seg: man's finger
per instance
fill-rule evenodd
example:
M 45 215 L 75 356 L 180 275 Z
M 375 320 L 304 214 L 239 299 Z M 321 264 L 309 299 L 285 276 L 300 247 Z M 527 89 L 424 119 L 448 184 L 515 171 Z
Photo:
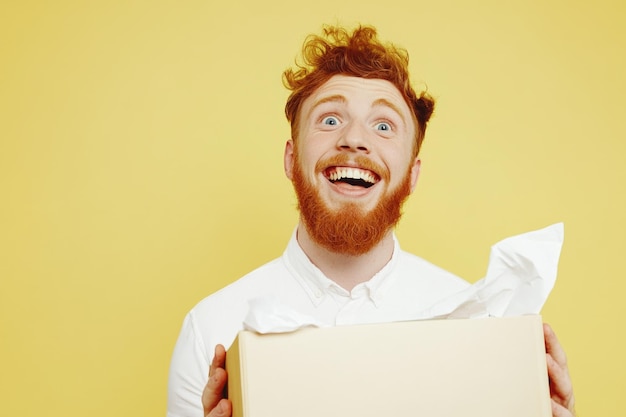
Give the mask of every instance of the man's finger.
M 552 409 L 553 417 L 569 417 L 573 416 L 574 410 L 574 402 L 573 389 L 568 368 L 566 355 L 550 325 L 544 324 L 544 334 L 546 350 L 546 358 L 552 402 Z
M 210 366 L 209 373 L 209 377 L 211 377 L 217 368 L 225 368 L 225 362 L 226 352 L 224 346 L 218 343 L 215 348 L 213 359 Z
M 223 397 L 223 393 L 227 378 L 226 371 L 222 368 L 219 367 L 214 370 L 207 383 L 203 391 L 202 398 L 202 403 L 204 408 L 205 416 L 215 408 Z
M 554 360 L 550 354 L 546 354 L 546 360 L 548 369 L 548 373 L 551 382 L 550 385 L 554 394 L 565 400 L 567 400 L 568 395 L 572 390 L 571 382 L 567 368 L 563 368 Z
M 573 413 L 565 407 L 553 400 L 551 402 L 552 416 L 555 417 L 574 417 Z
M 230 417 L 232 414 L 232 405 L 230 401 L 226 399 L 221 399 L 218 404 L 206 417 Z
M 561 346 L 556 335 L 552 329 L 548 324 L 544 323 L 543 327 L 546 350 L 547 353 L 551 355 L 554 359 L 561 367 L 566 368 L 567 366 L 567 358 L 564 351 Z

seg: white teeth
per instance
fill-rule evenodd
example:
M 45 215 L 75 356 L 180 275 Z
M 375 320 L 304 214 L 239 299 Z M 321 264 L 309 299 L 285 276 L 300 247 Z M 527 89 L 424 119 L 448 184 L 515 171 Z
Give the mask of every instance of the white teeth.
M 356 168 L 337 168 L 330 174 L 330 178 L 333 182 L 343 178 L 356 179 L 361 179 L 367 182 L 372 183 L 376 182 L 374 176 L 370 172 L 361 170 Z

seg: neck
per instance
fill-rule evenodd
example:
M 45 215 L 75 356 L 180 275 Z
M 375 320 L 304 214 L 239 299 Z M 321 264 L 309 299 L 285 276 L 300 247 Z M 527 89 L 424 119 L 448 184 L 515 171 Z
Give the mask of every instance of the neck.
M 388 263 L 392 256 L 394 248 L 393 238 L 391 228 L 385 235 L 382 240 L 369 251 L 361 255 L 350 255 L 332 252 L 316 243 L 311 237 L 301 221 L 297 230 L 297 239 L 299 244 L 312 263 L 323 272 L 325 276 L 350 292 L 356 285 L 368 281 Z

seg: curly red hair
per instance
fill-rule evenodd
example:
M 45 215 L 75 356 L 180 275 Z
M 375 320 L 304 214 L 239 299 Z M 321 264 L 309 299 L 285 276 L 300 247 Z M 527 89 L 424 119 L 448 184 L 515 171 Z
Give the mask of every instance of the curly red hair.
M 378 40 L 376 29 L 368 26 L 359 26 L 351 34 L 344 28 L 331 26 L 323 27 L 323 36 L 311 35 L 306 39 L 302 49 L 302 63 L 296 62 L 296 68 L 289 68 L 283 74 L 283 83 L 291 92 L 285 107 L 286 116 L 291 125 L 292 138 L 296 139 L 298 127 L 298 114 L 303 102 L 318 88 L 333 76 L 339 74 L 364 78 L 386 80 L 392 83 L 402 95 L 413 113 L 416 130 L 415 156 L 419 152 L 425 133 L 426 125 L 434 110 L 434 99 L 424 91 L 417 95 L 409 82 L 408 61 L 408 52 L 391 44 L 383 44 Z

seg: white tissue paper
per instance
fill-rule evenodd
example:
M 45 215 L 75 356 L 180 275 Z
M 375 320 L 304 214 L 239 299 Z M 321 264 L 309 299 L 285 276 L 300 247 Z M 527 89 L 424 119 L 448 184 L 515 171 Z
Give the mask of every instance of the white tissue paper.
M 306 327 L 324 327 L 323 324 L 312 317 L 299 312 L 283 304 L 275 297 L 266 296 L 268 297 L 258 297 L 249 301 L 249 310 L 247 316 L 244 320 L 244 328 L 261 334 L 276 333 L 284 333 L 297 330 Z
M 507 238 L 492 246 L 486 276 L 463 291 L 441 300 L 426 310 L 416 314 L 415 319 L 459 319 L 493 317 L 508 317 L 539 313 L 550 293 L 556 280 L 558 262 L 563 241 L 563 223 L 557 223 L 542 229 Z M 260 297 L 250 301 L 250 308 L 244 323 L 244 328 L 262 334 L 287 332 L 310 326 L 322 327 L 321 323 L 311 317 L 298 312 L 270 297 Z
M 442 300 L 429 309 L 428 316 L 432 318 L 455 318 L 506 317 L 530 314 L 539 314 L 553 287 L 556 280 L 558 263 L 563 240 L 563 223 L 558 223 L 542 229 L 507 238 L 492 246 L 486 276 L 468 288 L 448 298 Z

